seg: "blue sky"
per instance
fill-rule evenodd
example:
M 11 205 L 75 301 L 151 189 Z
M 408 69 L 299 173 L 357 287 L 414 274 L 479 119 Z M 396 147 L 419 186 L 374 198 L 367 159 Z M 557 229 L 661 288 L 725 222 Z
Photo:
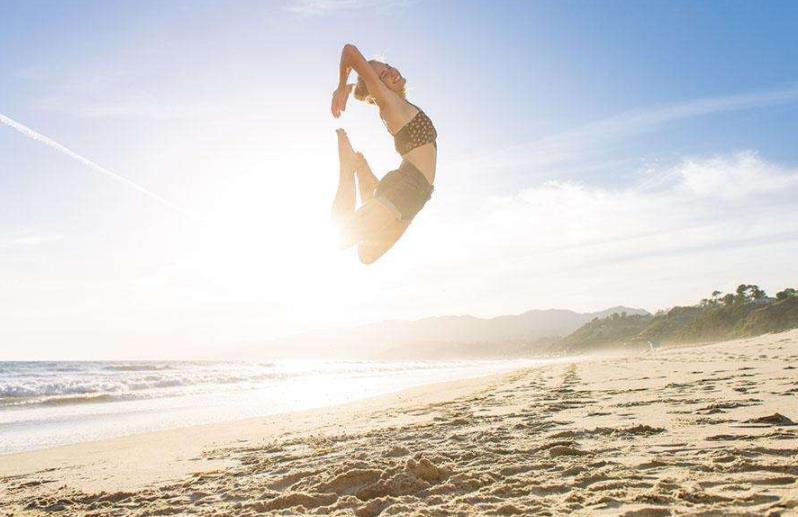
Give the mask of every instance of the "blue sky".
M 798 49 L 794 33 L 798 12 L 796 2 L 416 2 L 396 0 L 289 0 L 282 2 L 85 2 L 5 1 L 0 6 L 0 113 L 32 128 L 85 157 L 175 203 L 198 218 L 188 218 L 50 148 L 0 124 L 0 308 L 9 320 L 0 330 L 9 357 L 174 357 L 206 354 L 292 332 L 385 319 L 464 313 L 486 316 L 552 306 L 591 311 L 620 303 L 654 309 L 695 301 L 717 288 L 727 290 L 742 282 L 757 282 L 772 291 L 795 282 L 798 221 Z M 368 56 L 382 56 L 407 76 L 412 100 L 429 113 L 441 134 L 436 196 L 398 246 L 374 267 L 363 268 L 351 253 L 336 252 L 327 218 L 337 173 L 333 128 L 344 126 L 378 172 L 393 169 L 399 161 L 374 110 L 352 102 L 340 121 L 328 116 L 341 46 L 352 41 Z

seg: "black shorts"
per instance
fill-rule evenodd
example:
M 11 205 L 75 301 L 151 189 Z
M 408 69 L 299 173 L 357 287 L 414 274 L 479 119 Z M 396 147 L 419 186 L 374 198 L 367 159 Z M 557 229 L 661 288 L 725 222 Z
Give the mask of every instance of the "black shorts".
M 420 171 L 408 161 L 404 159 L 399 169 L 391 171 L 384 176 L 377 186 L 374 193 L 374 199 L 379 201 L 394 212 L 401 221 L 411 221 L 431 197 L 434 188 Z

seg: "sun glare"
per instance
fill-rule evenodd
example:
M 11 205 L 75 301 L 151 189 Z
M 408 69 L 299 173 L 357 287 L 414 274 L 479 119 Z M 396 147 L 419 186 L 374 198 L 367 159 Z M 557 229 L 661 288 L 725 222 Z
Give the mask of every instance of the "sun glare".
M 333 320 L 340 316 L 336 313 L 356 300 L 365 281 L 358 271 L 360 265 L 350 251 L 341 251 L 338 246 L 338 233 L 329 216 L 332 182 L 308 182 L 306 178 L 316 176 L 320 171 L 336 173 L 322 158 L 304 158 L 293 160 L 287 157 L 262 164 L 257 170 L 282 172 L 242 174 L 228 184 L 223 192 L 218 193 L 219 201 L 192 243 L 183 263 L 199 276 L 212 279 L 225 298 L 265 303 L 278 303 L 301 309 L 303 318 Z M 295 170 L 300 162 L 305 174 L 283 172 Z

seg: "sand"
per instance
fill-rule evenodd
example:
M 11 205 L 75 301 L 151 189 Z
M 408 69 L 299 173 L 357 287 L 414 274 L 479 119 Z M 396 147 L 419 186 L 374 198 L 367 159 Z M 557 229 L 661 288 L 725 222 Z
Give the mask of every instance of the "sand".
M 0 457 L 0 515 L 305 515 L 602 515 L 798 515 L 798 419 L 798 330 L 791 332 L 703 346 L 662 349 L 651 353 L 590 359 L 523 370 L 499 376 L 429 386 L 343 407 L 172 431 Z

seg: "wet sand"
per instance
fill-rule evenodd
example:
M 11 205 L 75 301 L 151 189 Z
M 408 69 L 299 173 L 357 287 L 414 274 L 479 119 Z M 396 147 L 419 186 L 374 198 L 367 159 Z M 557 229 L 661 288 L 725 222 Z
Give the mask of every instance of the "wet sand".
M 433 385 L 342 407 L 144 435 L 0 457 L 0 515 L 262 515 L 506 515 L 615 514 L 655 516 L 677 514 L 798 515 L 798 419 L 798 330 L 745 340 L 548 365 L 494 377 Z

